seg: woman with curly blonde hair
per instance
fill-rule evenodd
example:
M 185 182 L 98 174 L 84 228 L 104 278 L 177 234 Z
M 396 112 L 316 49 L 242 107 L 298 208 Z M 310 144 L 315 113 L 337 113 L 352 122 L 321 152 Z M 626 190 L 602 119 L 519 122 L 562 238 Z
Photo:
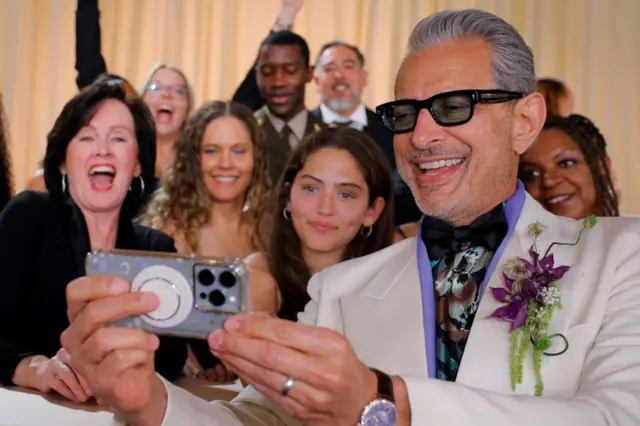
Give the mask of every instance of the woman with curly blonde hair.
M 266 236 L 258 235 L 258 219 L 262 214 L 269 187 L 266 158 L 266 141 L 251 111 L 239 103 L 214 101 L 204 105 L 189 118 L 181 137 L 175 146 L 175 162 L 166 170 L 161 186 L 156 192 L 143 219 L 146 225 L 163 231 L 174 238 L 178 252 L 185 254 L 194 253 L 207 256 L 234 257 L 243 258 L 257 251 L 263 250 Z M 186 370 L 188 375 L 199 375 L 214 381 L 224 381 L 230 378 L 226 370 L 210 352 L 205 341 L 192 341 L 190 346 L 192 351 Z
M 143 221 L 151 227 L 162 230 L 175 238 L 178 252 L 217 256 L 244 257 L 262 248 L 262 238 L 256 233 L 257 219 L 261 214 L 268 191 L 268 180 L 266 158 L 266 144 L 261 131 L 250 110 L 239 103 L 215 101 L 204 105 L 188 120 L 182 136 L 175 146 L 175 161 L 167 170 L 162 183 L 150 204 Z

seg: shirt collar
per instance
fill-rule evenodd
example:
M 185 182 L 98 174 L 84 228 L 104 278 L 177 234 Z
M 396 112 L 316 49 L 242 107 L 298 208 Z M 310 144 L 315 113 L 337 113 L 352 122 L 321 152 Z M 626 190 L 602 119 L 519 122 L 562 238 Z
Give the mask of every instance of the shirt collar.
M 304 109 L 303 110 L 286 123 L 291 129 L 293 133 L 299 141 L 304 137 L 307 124 L 308 116 L 308 110 Z M 281 133 L 285 123 L 281 118 L 275 117 L 265 106 L 265 113 L 268 118 L 278 133 Z
M 367 126 L 368 122 L 366 112 L 366 108 L 364 103 L 360 103 L 356 110 L 348 117 L 343 117 L 338 114 L 332 110 L 322 103 L 320 105 L 320 109 L 323 121 L 327 124 L 330 124 L 336 122 L 341 123 L 350 121 L 357 124 L 363 128 Z

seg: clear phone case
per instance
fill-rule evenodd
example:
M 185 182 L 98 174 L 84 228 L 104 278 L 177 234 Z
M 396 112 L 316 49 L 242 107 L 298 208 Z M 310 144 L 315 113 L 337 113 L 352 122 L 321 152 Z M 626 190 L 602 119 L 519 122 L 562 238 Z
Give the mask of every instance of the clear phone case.
M 233 315 L 246 312 L 248 300 L 248 272 L 244 264 L 240 259 L 191 256 L 170 253 L 123 250 L 118 249 L 109 251 L 97 251 L 89 253 L 86 258 L 86 275 L 110 275 L 122 277 L 131 283 L 131 291 L 147 291 L 155 293 L 161 301 L 157 310 L 144 315 L 126 318 L 110 325 L 140 328 L 161 335 L 206 339 L 207 335 L 214 329 L 222 327 L 225 320 Z

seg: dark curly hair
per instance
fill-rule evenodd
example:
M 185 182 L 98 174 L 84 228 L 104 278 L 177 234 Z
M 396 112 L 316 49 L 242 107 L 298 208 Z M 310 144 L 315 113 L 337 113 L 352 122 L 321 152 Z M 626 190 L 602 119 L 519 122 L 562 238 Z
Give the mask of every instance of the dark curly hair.
M 13 186 L 12 166 L 8 142 L 8 126 L 1 93 L 0 94 L 0 165 L 1 169 L 0 176 L 0 212 L 11 198 L 13 194 L 14 187 Z
M 135 134 L 138 146 L 138 158 L 141 168 L 141 177 L 144 182 L 144 191 L 141 192 L 141 185 L 138 179 L 134 179 L 131 184 L 132 190 L 128 192 L 123 204 L 122 212 L 131 218 L 136 217 L 142 207 L 146 205 L 155 185 L 156 134 L 154 121 L 150 112 L 146 105 L 139 96 L 135 96 L 130 89 L 122 79 L 105 76 L 98 79 L 75 95 L 63 108 L 47 138 L 47 145 L 43 164 L 45 185 L 52 198 L 62 201 L 68 196 L 62 191 L 62 176 L 59 166 L 65 162 L 67 148 L 70 142 L 83 127 L 87 125 L 104 101 L 112 99 L 122 102 L 132 114 L 135 128 Z
M 306 289 L 311 273 L 302 256 L 300 240 L 291 222 L 282 215 L 289 199 L 292 184 L 310 156 L 326 147 L 347 151 L 358 165 L 369 190 L 369 204 L 372 205 L 379 196 L 385 201 L 384 210 L 372 228 L 371 234 L 365 238 L 359 232 L 348 245 L 343 256 L 343 261 L 367 255 L 387 247 L 392 244 L 394 236 L 394 191 L 391 171 L 388 160 L 377 143 L 365 133 L 351 128 L 326 128 L 304 138 L 291 154 L 279 181 L 273 192 L 268 213 L 261 221 L 261 228 L 270 231 L 269 247 L 266 254 L 270 270 L 278 285 L 283 300 L 278 316 L 295 321 L 310 299 Z
M 260 128 L 250 109 L 236 102 L 213 101 L 204 105 L 189 118 L 181 137 L 175 146 L 175 161 L 166 171 L 161 187 L 154 196 L 143 221 L 152 228 L 161 229 L 169 222 L 176 227 L 178 231 L 183 233 L 190 250 L 195 253 L 199 250 L 198 231 L 210 221 L 211 205 L 214 201 L 204 181 L 202 171 L 202 139 L 209 124 L 220 117 L 234 117 L 243 123 L 249 132 L 253 145 L 253 155 L 254 163 L 251 181 L 246 194 L 245 203 L 248 222 L 254 229 L 252 236 L 252 244 L 257 250 L 265 246 L 264 237 L 257 232 L 258 219 L 262 214 L 270 184 L 267 171 L 267 154 L 266 141 Z

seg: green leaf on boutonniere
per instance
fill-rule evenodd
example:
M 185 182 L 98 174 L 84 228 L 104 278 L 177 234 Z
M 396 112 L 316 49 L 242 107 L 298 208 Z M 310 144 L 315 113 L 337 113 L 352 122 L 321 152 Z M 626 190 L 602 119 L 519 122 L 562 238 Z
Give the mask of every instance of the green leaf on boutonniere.
M 504 287 L 491 287 L 490 291 L 496 300 L 505 304 L 494 311 L 490 317 L 510 322 L 510 382 L 512 391 L 523 382 L 524 364 L 529 347 L 533 347 L 533 371 L 536 379 L 535 396 L 542 396 L 544 389 L 541 369 L 543 356 L 556 356 L 564 354 L 568 349 L 569 343 L 563 334 L 547 335 L 552 316 L 556 308 L 562 309 L 562 300 L 559 285 L 570 266 L 556 266 L 551 248 L 555 246 L 576 246 L 580 241 L 584 230 L 593 228 L 598 221 L 593 215 L 584 220 L 575 242 L 552 242 L 542 257 L 536 249 L 536 240 L 548 227 L 538 222 L 531 224 L 527 229 L 534 242 L 529 251 L 530 260 L 519 258 L 507 261 L 503 269 Z M 552 347 L 552 340 L 555 336 L 563 339 L 565 348 L 555 353 L 546 352 Z

